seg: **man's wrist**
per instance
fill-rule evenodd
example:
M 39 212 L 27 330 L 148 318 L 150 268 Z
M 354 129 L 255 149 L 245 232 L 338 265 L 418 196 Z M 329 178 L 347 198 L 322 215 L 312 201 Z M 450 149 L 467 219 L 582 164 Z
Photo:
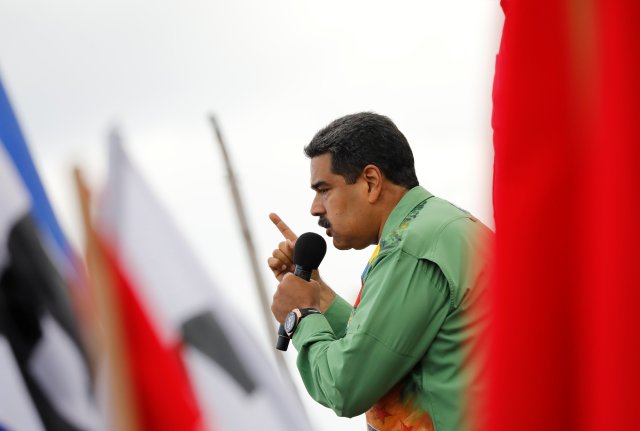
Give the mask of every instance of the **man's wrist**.
M 296 308 L 291 311 L 287 316 L 284 322 L 284 328 L 287 335 L 291 338 L 293 334 L 303 318 L 313 314 L 321 314 L 320 309 L 315 307 L 308 307 L 304 308 Z
M 329 307 L 337 295 L 325 282 L 320 279 L 319 282 L 321 288 L 320 293 L 320 301 L 319 308 L 323 314 Z

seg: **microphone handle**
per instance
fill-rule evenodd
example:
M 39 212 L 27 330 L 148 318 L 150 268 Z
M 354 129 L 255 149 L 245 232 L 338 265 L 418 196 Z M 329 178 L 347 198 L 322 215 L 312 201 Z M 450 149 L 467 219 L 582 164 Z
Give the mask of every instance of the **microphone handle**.
M 295 265 L 294 275 L 299 277 L 305 280 L 306 281 L 310 281 L 312 274 L 313 269 L 309 270 L 308 270 L 299 265 Z
M 287 351 L 290 339 L 285 330 L 283 325 L 281 324 L 278 330 L 278 336 L 276 345 L 276 349 L 283 351 Z M 310 281 L 313 270 L 308 270 L 299 265 L 295 265 L 294 275 L 298 276 L 306 281 Z

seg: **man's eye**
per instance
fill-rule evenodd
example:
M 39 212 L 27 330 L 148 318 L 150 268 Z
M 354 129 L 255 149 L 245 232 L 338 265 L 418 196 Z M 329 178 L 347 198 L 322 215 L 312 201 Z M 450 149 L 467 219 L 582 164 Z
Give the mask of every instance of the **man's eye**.
M 318 193 L 323 194 L 324 194 L 330 190 L 328 189 L 318 189 Z

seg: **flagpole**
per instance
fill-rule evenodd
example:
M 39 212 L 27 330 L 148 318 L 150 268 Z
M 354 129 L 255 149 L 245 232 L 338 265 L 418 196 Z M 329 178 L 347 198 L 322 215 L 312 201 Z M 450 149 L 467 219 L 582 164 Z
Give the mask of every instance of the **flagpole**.
M 125 431 L 139 431 L 139 413 L 136 408 L 135 396 L 131 382 L 129 365 L 125 357 L 125 348 L 123 340 L 124 328 L 120 309 L 115 297 L 113 275 L 107 266 L 103 248 L 101 248 L 91 212 L 91 194 L 85 179 L 80 169 L 76 167 L 73 172 L 85 237 L 85 261 L 87 265 L 89 282 L 97 307 L 97 324 L 102 328 L 102 333 L 95 334 L 99 340 L 94 340 L 98 345 L 100 359 L 108 362 L 109 381 L 107 384 L 109 409 L 112 414 L 111 423 L 114 429 Z
M 266 287 L 261 275 L 253 241 L 240 192 L 238 187 L 237 182 L 219 125 L 214 115 L 210 115 L 209 118 L 223 156 L 226 168 L 232 196 L 237 216 L 239 220 L 246 248 L 249 258 L 255 285 L 262 308 L 265 327 L 272 330 L 267 332 L 270 332 L 272 346 L 276 346 L 276 327 L 270 311 L 270 303 L 266 291 Z M 285 360 L 283 355 L 277 354 L 275 356 L 282 375 L 293 385 L 289 368 Z

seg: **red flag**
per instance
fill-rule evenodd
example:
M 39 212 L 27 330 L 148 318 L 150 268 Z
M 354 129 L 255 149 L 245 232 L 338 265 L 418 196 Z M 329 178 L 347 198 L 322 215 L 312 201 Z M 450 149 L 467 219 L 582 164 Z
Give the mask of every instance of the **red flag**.
M 637 370 L 640 359 L 640 345 L 637 331 L 640 326 L 640 284 L 635 275 L 639 257 L 640 227 L 636 222 L 640 217 L 640 78 L 640 2 L 633 0 L 621 1 L 601 0 L 596 3 L 595 11 L 598 34 L 596 44 L 599 49 L 598 56 L 595 120 L 589 132 L 594 134 L 590 161 L 592 169 L 584 179 L 592 194 L 589 215 L 585 220 L 585 232 L 594 238 L 589 244 L 585 266 L 589 268 L 587 297 L 583 318 L 583 343 L 588 349 L 585 360 L 586 378 L 582 388 L 586 398 L 584 408 L 591 413 L 584 421 L 592 430 L 611 429 L 640 429 L 640 418 L 638 414 L 640 375 Z M 593 205 L 593 196 L 598 196 L 601 204 Z
M 633 274 L 640 236 L 638 191 L 640 187 L 640 99 L 639 78 L 640 41 L 636 30 L 640 22 L 640 3 L 633 0 L 547 1 L 502 1 L 505 22 L 494 84 L 494 202 L 496 229 L 496 274 L 491 363 L 490 430 L 640 429 L 640 420 L 633 410 L 638 401 L 639 374 L 633 371 L 640 358 L 636 330 L 640 325 L 640 290 Z
M 115 301 L 124 330 L 122 334 L 131 388 L 137 409 L 137 415 L 140 430 L 205 430 L 203 420 L 182 361 L 180 344 L 166 345 L 161 341 L 128 279 L 102 241 L 102 251 L 107 259 L 105 263 L 112 276 Z

